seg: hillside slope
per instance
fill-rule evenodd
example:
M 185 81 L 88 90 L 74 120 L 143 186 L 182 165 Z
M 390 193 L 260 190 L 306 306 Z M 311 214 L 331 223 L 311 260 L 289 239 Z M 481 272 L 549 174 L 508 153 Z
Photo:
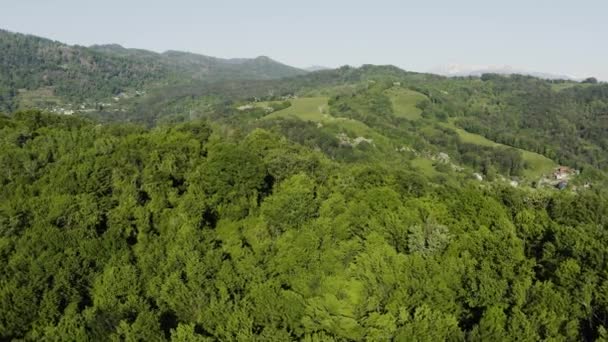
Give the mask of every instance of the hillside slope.
M 253 59 L 223 59 L 182 52 L 170 51 L 161 54 L 144 50 L 124 48 L 118 45 L 98 45 L 90 47 L 72 46 L 43 38 L 0 30 L 0 110 L 11 111 L 21 107 L 19 95 L 28 96 L 27 92 L 45 89 L 49 101 L 60 104 L 106 99 L 124 92 L 139 90 L 155 84 L 178 84 L 194 80 L 207 82 L 223 80 L 250 79 L 270 79 L 294 76 L 306 73 L 305 71 L 282 64 L 267 57 L 260 57 Z
M 20 90 L 34 90 L 50 86 L 55 96 L 71 100 L 87 98 L 101 98 L 116 94 L 127 88 L 134 87 L 139 87 L 148 82 L 158 80 L 168 75 L 168 69 L 160 63 L 141 63 L 140 61 L 118 56 L 107 55 L 81 46 L 71 46 L 47 39 L 0 30 L 0 110 L 10 110 L 16 107 L 15 98 Z

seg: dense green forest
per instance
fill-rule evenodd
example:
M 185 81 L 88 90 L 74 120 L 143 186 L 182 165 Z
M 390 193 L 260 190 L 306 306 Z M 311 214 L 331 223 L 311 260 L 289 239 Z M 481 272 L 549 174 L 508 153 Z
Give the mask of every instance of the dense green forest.
M 507 341 L 607 341 L 608 331 L 608 85 L 592 79 L 581 82 L 488 74 L 478 77 L 451 78 L 405 71 L 393 66 L 366 66 L 307 72 L 264 58 L 227 60 L 176 51 L 158 53 L 112 45 L 80 47 L 0 30 L 0 112 L 0 166 L 0 340 L 35 341 Z
M 23 111 L 1 119 L 0 230 L 0 332 L 1 339 L 52 340 L 311 340 L 590 340 L 608 337 L 605 327 L 608 322 L 607 232 L 608 196 L 604 188 L 575 193 L 521 188 L 444 176 L 430 178 L 407 167 L 397 167 L 388 162 L 340 161 L 267 129 L 255 128 L 247 132 L 226 130 L 219 125 L 196 121 L 150 129 L 130 124 L 99 125 L 84 119 Z
M 484 75 L 480 81 L 469 81 L 469 95 L 459 94 L 459 100 L 450 99 L 446 112 L 455 113 L 449 106 L 463 106 L 457 110 L 465 115 L 457 123 L 468 131 L 481 134 L 494 141 L 540 153 L 566 164 L 578 166 L 590 165 L 604 169 L 608 168 L 608 137 L 606 133 L 608 128 L 608 84 L 588 87 L 582 86 L 573 86 L 556 92 L 552 87 L 553 83 L 526 76 L 514 76 Z

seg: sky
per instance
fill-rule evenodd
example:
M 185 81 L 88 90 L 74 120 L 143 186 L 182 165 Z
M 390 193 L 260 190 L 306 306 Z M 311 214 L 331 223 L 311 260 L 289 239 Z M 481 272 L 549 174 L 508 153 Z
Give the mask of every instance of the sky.
M 335 67 L 343 65 L 390 64 L 412 71 L 428 71 L 447 64 L 478 65 L 508 65 L 520 69 L 579 77 L 593 76 L 608 81 L 608 0 L 427 0 L 307 1 L 269 0 L 231 1 L 181 0 L 162 1 L 152 0 L 0 0 L 0 28 L 16 32 L 33 34 L 72 44 L 87 45 L 109 43 L 161 52 L 167 50 L 180 50 L 227 58 L 266 56 L 290 65 L 301 67 L 316 65 Z

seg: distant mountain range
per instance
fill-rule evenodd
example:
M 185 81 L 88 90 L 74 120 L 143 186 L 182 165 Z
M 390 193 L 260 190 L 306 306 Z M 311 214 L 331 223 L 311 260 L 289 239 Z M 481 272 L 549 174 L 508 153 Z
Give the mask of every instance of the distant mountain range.
M 304 68 L 304 70 L 311 72 L 326 70 L 333 69 L 328 67 L 317 65 L 314 65 Z
M 306 70 L 300 69 L 283 64 L 265 56 L 249 59 L 245 58 L 225 59 L 185 52 L 171 51 L 160 53 L 138 49 L 130 49 L 114 44 L 85 47 L 69 45 L 48 39 L 0 30 L 0 110 L 10 111 L 16 108 L 15 99 L 19 94 L 44 89 L 45 94 L 53 101 L 77 101 L 85 99 L 98 99 L 111 97 L 127 90 L 141 89 L 152 84 L 175 84 L 194 81 L 207 82 L 226 80 L 268 80 L 307 74 Z
M 171 71 L 187 75 L 195 79 L 215 78 L 228 79 L 271 79 L 294 76 L 306 73 L 306 71 L 277 62 L 266 56 L 260 56 L 252 59 L 244 58 L 239 58 L 225 59 L 198 54 L 186 52 L 170 50 L 159 54 L 151 51 L 136 49 L 130 49 L 114 44 L 108 45 L 94 45 L 89 48 L 93 50 L 110 55 L 122 57 L 135 58 L 143 61 L 147 60 L 163 64 L 168 67 Z
M 556 80 L 554 79 L 573 80 L 579 80 L 577 78 L 565 75 L 560 75 L 526 70 L 507 65 L 477 65 L 455 64 L 447 64 L 449 65 L 438 66 L 428 71 L 431 73 L 451 77 L 480 76 L 484 74 L 491 73 L 504 75 L 515 74 L 527 75 L 545 79 Z
M 114 44 L 84 46 L 70 45 L 44 38 L 0 30 L 0 111 L 9 112 L 22 108 L 54 108 L 69 104 L 88 102 L 99 103 L 126 93 L 133 94 L 143 94 L 147 90 L 155 89 L 163 95 L 170 91 L 182 94 L 196 92 L 188 89 L 202 89 L 202 84 L 224 82 L 222 92 L 228 92 L 228 84 L 233 83 L 235 88 L 244 81 L 260 82 L 306 75 L 311 75 L 310 82 L 332 77 L 331 68 L 315 65 L 302 69 L 283 64 L 266 56 L 227 59 L 186 52 L 172 50 L 161 53 L 140 49 L 133 49 Z M 521 70 L 510 66 L 467 65 L 451 64 L 443 67 L 434 68 L 430 73 L 448 76 L 479 76 L 485 73 L 510 74 L 524 74 L 546 79 L 557 79 L 574 80 L 573 77 Z M 405 72 L 395 67 L 378 68 L 389 75 Z M 250 85 L 252 94 L 263 87 L 259 84 Z M 368 70 L 363 66 L 361 72 Z

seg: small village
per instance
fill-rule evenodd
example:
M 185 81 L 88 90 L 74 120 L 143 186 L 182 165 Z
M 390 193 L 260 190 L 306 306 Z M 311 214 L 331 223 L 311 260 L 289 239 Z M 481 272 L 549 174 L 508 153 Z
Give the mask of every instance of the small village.
M 585 189 L 591 188 L 591 183 L 587 182 L 580 186 L 570 184 L 580 174 L 580 170 L 575 169 L 565 166 L 557 166 L 551 173 L 544 175 L 537 181 L 531 184 L 533 188 L 552 188 L 558 190 L 565 190 L 578 191 L 581 187 Z M 465 168 L 452 162 L 449 155 L 444 152 L 435 153 L 428 151 L 419 152 L 412 148 L 407 146 L 403 146 L 395 149 L 396 152 L 406 153 L 410 153 L 417 158 L 421 158 L 428 159 L 435 163 L 449 165 L 455 172 L 464 172 Z M 515 177 L 509 178 L 499 175 L 497 179 L 514 187 L 518 187 L 523 184 L 522 179 Z M 487 181 L 486 177 L 481 172 L 474 172 L 470 174 L 472 178 L 480 182 Z M 341 140 L 347 140 L 342 136 L 340 136 Z M 344 145 L 350 145 L 346 143 Z
M 110 100 L 95 102 L 87 102 L 78 104 L 68 103 L 54 106 L 47 108 L 48 111 L 55 114 L 68 115 L 73 115 L 79 113 L 91 113 L 103 111 L 110 112 L 126 112 L 126 109 L 120 106 L 121 101 L 130 99 L 146 95 L 146 90 L 136 90 L 129 92 L 122 92 L 117 95 L 112 97 Z
M 555 188 L 559 190 L 564 190 L 569 189 L 576 192 L 579 188 L 579 186 L 571 184 L 576 176 L 580 175 L 580 170 L 575 169 L 565 166 L 558 166 L 549 176 L 545 176 L 538 181 L 537 186 L 542 188 L 542 186 Z M 591 183 L 587 182 L 582 185 L 582 188 L 587 189 L 591 188 Z

